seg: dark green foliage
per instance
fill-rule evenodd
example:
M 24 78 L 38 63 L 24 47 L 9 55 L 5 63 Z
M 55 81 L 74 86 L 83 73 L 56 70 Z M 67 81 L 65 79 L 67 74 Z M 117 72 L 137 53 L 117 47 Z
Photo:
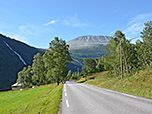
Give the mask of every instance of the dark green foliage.
M 70 71 L 69 69 L 67 76 L 66 75 L 66 80 L 70 80 L 70 79 L 72 75 L 71 69 Z
M 145 25 L 145 27 L 141 33 L 141 37 L 143 38 L 143 42 L 142 46 L 143 48 L 142 49 L 144 52 L 144 56 L 143 54 L 144 58 L 144 64 L 146 64 L 148 66 L 152 65 L 152 21 L 149 21 L 143 25 Z
M 70 79 L 71 80 L 77 80 L 78 78 L 76 72 L 74 73 L 72 73 L 72 75 Z
M 70 54 L 71 56 L 73 61 L 69 64 L 67 65 L 69 66 L 68 69 L 70 66 L 70 70 L 72 70 L 72 72 L 81 72 L 81 71 L 83 64 L 83 59 L 85 58 L 89 58 L 89 57 L 94 59 L 99 57 L 103 56 L 106 52 L 104 49 L 105 46 L 103 45 L 99 45 L 97 46 L 92 47 L 77 49 L 70 49 L 69 52 L 70 50 Z
M 97 72 L 101 72 L 104 71 L 104 66 L 101 58 L 97 58 L 95 59 L 96 63 L 96 70 Z
M 34 55 L 39 52 L 42 53 L 44 53 L 45 50 L 35 48 L 28 45 L 24 43 L 17 41 L 13 39 L 11 39 L 1 34 L 0 35 L 0 91 L 3 90 L 11 89 L 11 85 L 15 83 L 17 79 L 17 74 L 24 66 L 24 65 L 20 60 L 17 55 L 14 54 L 6 45 L 3 41 L 7 42 L 13 49 L 14 50 L 21 55 L 27 64 L 27 65 L 31 65 L 33 58 Z
M 85 74 L 83 75 L 94 73 L 97 71 L 96 66 L 97 65 L 95 60 L 91 58 L 85 58 L 83 62 L 84 65 L 82 69 L 82 73 L 87 73 Z
M 85 58 L 89 58 L 87 57 L 95 58 L 100 57 L 105 54 L 104 49 L 104 45 L 98 45 L 100 46 L 96 46 L 87 48 L 75 49 L 71 49 L 70 52 L 72 57 L 73 57 L 82 58 L 80 59 Z
M 130 41 L 126 40 L 125 35 L 120 31 L 116 31 L 113 38 L 111 39 L 109 44 L 105 47 L 108 49 L 109 54 L 104 56 L 103 56 L 101 60 L 104 66 L 104 70 L 110 70 L 110 71 L 115 73 L 116 76 L 120 75 L 121 69 L 121 59 L 120 59 L 122 56 L 122 72 L 124 76 L 129 76 L 138 71 L 144 69 L 148 66 L 151 66 L 152 64 L 152 26 L 152 21 L 147 21 L 149 22 L 145 23 L 145 27 L 141 33 L 141 37 L 143 38 L 143 41 L 137 41 L 136 44 L 131 44 Z M 121 48 L 121 52 L 120 50 Z
M 46 72 L 43 59 L 40 53 L 37 53 L 34 57 L 34 58 L 32 66 L 33 75 L 32 78 L 33 83 L 37 85 L 41 85 L 47 83 L 46 76 Z
M 58 83 L 56 84 L 59 85 L 59 82 L 65 80 L 68 70 L 67 67 L 67 63 L 71 61 L 71 57 L 68 50 L 69 47 L 64 40 L 60 39 L 57 38 L 59 37 L 54 37 L 56 38 L 52 41 L 51 41 L 49 49 L 44 55 L 45 66 L 47 69 L 47 77 L 48 77 L 52 80 Z
M 20 85 L 21 83 L 23 88 L 24 87 L 29 86 L 32 82 L 32 75 L 33 75 L 31 66 L 28 66 L 28 68 L 24 67 L 23 70 L 18 73 L 18 77 L 17 81 Z
M 32 73 L 29 80 L 25 80 L 27 77 L 29 73 L 27 72 L 30 67 L 28 67 L 27 71 L 25 67 L 21 72 L 20 70 L 18 78 L 18 83 L 23 83 L 28 86 L 31 84 L 29 83 L 35 84 L 39 86 L 39 85 L 43 85 L 47 83 L 56 82 L 58 86 L 61 81 L 63 82 L 66 81 L 67 71 L 68 73 L 67 64 L 70 60 L 71 62 L 71 57 L 68 51 L 68 46 L 65 41 L 61 39 L 59 41 L 58 37 L 54 37 L 56 38 L 52 41 L 51 40 L 49 51 L 48 49 L 42 57 L 40 53 L 37 53 L 34 57 L 33 63 L 32 65 L 32 69 L 30 70 Z M 69 71 L 69 78 L 71 77 Z

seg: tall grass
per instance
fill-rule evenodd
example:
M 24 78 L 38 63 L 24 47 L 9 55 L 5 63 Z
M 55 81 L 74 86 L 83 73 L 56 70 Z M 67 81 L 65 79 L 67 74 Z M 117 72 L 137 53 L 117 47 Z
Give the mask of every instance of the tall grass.
M 91 77 L 96 77 L 93 79 L 89 79 L 89 80 L 84 82 L 84 83 L 97 86 L 103 88 L 105 88 L 117 91 L 126 93 L 134 95 L 148 98 L 152 99 L 152 68 L 147 68 L 146 70 L 140 71 L 140 72 L 135 74 L 135 75 L 129 77 L 125 77 L 122 81 L 120 77 L 121 76 L 113 77 L 107 76 L 107 72 L 97 73 L 90 76 Z

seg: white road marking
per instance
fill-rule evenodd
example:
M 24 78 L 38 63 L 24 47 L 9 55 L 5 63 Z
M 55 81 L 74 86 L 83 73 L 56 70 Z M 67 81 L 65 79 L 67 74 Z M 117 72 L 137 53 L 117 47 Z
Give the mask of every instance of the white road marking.
M 69 106 L 69 104 L 67 99 L 66 98 L 66 104 L 68 108 Z
M 123 93 L 120 94 L 130 97 L 137 98 L 136 96 L 131 95 Z
M 67 96 L 67 93 L 65 93 L 65 96 Z

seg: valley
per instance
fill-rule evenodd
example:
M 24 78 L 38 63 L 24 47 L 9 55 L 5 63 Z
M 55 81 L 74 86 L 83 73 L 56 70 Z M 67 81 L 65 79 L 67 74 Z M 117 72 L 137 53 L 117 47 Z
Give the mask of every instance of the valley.
M 11 85 L 15 83 L 16 81 L 18 72 L 25 66 L 31 65 L 33 61 L 33 57 L 36 53 L 40 53 L 43 55 L 46 50 L 33 47 L 21 42 L 14 39 L 12 39 L 1 34 L 0 37 L 0 54 L 1 52 L 0 59 L 0 77 L 1 75 L 0 82 L 0 91 L 7 90 L 11 89 Z M 67 64 L 69 70 L 72 70 L 72 72 L 81 72 L 81 71 L 83 64 L 83 59 L 86 58 L 90 57 L 95 59 L 95 58 L 103 56 L 106 52 L 104 51 L 104 47 L 108 42 L 110 39 L 110 37 L 98 36 L 80 36 L 82 37 L 75 38 L 67 43 L 70 47 L 70 54 L 72 57 L 73 61 Z M 82 45 L 84 43 L 87 45 Z

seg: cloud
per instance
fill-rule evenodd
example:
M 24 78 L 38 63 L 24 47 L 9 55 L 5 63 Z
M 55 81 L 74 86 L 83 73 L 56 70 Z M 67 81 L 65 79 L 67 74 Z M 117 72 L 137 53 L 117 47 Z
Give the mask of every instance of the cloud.
M 63 20 L 62 23 L 63 25 L 75 27 L 83 27 L 90 26 L 88 24 L 80 22 L 80 20 L 78 18 L 77 14 L 74 14 L 74 16 L 68 17 L 68 18 Z
M 39 28 L 33 25 L 29 24 L 25 25 L 18 26 L 17 31 L 14 35 L 14 33 L 9 33 L 9 35 L 8 36 L 17 40 L 21 41 L 25 43 L 28 43 L 30 37 L 36 35 L 38 33 L 39 29 Z
M 147 13 L 145 14 L 141 14 L 136 16 L 132 18 L 131 19 L 128 24 L 130 24 L 139 22 L 143 21 L 142 22 L 144 21 L 152 18 L 152 13 Z
M 124 30 L 124 32 L 128 38 L 129 39 L 131 39 L 137 37 L 139 38 L 140 37 L 140 33 L 143 29 L 144 27 L 144 23 L 152 19 L 152 13 L 148 13 L 144 14 L 141 14 L 134 17 L 130 19 L 130 20 L 127 25 L 129 26 Z
M 144 27 L 144 24 L 142 23 L 135 23 L 133 24 L 126 29 L 125 32 L 126 33 L 130 35 L 136 35 L 141 32 Z
M 53 20 L 49 22 L 44 24 L 43 25 L 47 26 L 53 24 L 57 22 L 54 20 Z

